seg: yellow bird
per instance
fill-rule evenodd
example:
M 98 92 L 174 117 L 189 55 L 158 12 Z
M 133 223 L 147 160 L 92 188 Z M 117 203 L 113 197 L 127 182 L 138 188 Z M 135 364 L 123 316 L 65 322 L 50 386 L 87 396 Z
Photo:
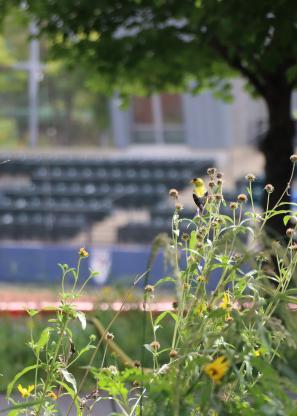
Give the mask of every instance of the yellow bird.
M 204 197 L 208 196 L 207 195 L 207 190 L 204 183 L 203 179 L 199 178 L 193 178 L 191 181 L 194 187 L 193 192 L 193 198 L 195 203 L 201 212 L 202 210 L 203 212 L 204 204 Z

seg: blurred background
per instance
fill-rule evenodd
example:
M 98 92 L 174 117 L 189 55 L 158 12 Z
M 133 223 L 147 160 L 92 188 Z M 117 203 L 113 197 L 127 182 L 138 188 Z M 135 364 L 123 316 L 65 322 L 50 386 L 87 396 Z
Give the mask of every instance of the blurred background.
M 154 237 L 161 232 L 170 232 L 171 220 L 174 204 L 169 202 L 168 191 L 173 186 L 181 192 L 181 201 L 185 206 L 184 215 L 194 216 L 195 207 L 192 201 L 190 181 L 192 177 L 205 175 L 207 166 L 215 166 L 224 173 L 225 187 L 232 200 L 244 186 L 241 179 L 250 170 L 259 177 L 255 184 L 256 200 L 260 202 L 263 181 L 262 177 L 263 159 L 256 146 L 264 132 L 268 120 L 263 101 L 252 99 L 244 89 L 244 82 L 239 78 L 232 79 L 233 101 L 219 100 L 209 90 L 199 94 L 185 93 L 162 93 L 144 97 L 134 95 L 126 105 L 119 95 L 108 96 L 97 92 L 89 72 L 78 63 L 70 68 L 65 60 L 50 60 L 49 40 L 32 38 L 36 30 L 35 24 L 25 19 L 21 10 L 15 10 L 6 18 L 0 41 L 0 55 L 2 64 L 0 76 L 0 194 L 1 282 L 51 285 L 60 281 L 57 263 L 73 262 L 79 246 L 86 246 L 91 253 L 86 265 L 101 272 L 97 285 L 128 280 L 145 271 L 150 245 Z M 159 278 L 162 267 L 161 261 L 154 276 Z

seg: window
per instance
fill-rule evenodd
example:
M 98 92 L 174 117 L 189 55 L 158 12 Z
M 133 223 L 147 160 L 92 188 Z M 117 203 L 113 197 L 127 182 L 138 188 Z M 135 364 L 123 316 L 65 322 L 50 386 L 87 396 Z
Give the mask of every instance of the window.
M 157 94 L 150 97 L 134 97 L 132 105 L 132 142 L 137 143 L 182 143 L 184 140 L 184 130 L 182 112 L 182 107 L 181 96 L 176 94 L 163 94 L 159 96 Z

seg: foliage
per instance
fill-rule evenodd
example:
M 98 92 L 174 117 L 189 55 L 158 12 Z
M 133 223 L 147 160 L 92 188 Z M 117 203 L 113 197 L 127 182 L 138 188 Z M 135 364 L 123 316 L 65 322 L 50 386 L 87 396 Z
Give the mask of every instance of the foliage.
M 296 45 L 292 41 L 296 36 L 296 3 L 291 0 L 277 0 L 273 2 L 266 0 L 260 2 L 201 0 L 197 1 L 189 0 L 182 2 L 174 0 L 167 2 L 157 0 L 149 1 L 145 0 L 105 1 L 63 2 L 48 0 L 28 0 L 27 5 L 27 12 L 37 18 L 41 32 L 50 36 L 54 53 L 58 56 L 68 57 L 74 65 L 79 58 L 80 64 L 92 67 L 92 73 L 98 73 L 97 81 L 109 88 L 131 92 L 130 86 L 134 84 L 141 93 L 141 90 L 186 88 L 191 80 L 196 82 L 195 88 L 211 86 L 224 93 L 227 84 L 222 81 L 222 76 L 230 75 L 230 68 L 241 73 L 259 94 L 264 95 L 265 86 L 271 78 L 279 73 L 284 74 L 292 85 L 296 82 Z M 7 5 L 22 3 L 17 0 L 7 0 L 3 3 Z
M 262 214 L 255 210 L 253 202 L 253 174 L 247 175 L 247 194 L 240 194 L 236 200 L 230 203 L 230 215 L 222 214 L 222 207 L 225 203 L 222 187 L 222 174 L 211 167 L 208 171 L 211 186 L 203 199 L 203 205 L 193 219 L 180 219 L 181 204 L 176 190 L 174 196 L 176 206 L 172 223 L 172 237 L 167 250 L 171 254 L 174 267 L 170 280 L 176 283 L 176 299 L 172 308 L 157 315 L 153 314 L 152 303 L 156 292 L 169 277 L 162 279 L 154 286 L 147 284 L 144 289 L 145 324 L 151 326 L 151 332 L 144 337 L 140 359 L 130 358 L 117 343 L 117 336 L 111 331 L 119 313 L 115 314 L 105 328 L 99 320 L 89 319 L 101 335 L 97 341 L 93 336 L 81 350 L 76 350 L 69 322 L 76 319 L 85 331 L 86 321 L 84 315 L 75 308 L 74 301 L 84 288 L 86 282 L 79 283 L 79 264 L 88 253 L 82 248 L 77 269 L 62 265 L 62 283 L 61 304 L 54 319 L 49 319 L 49 325 L 41 331 L 37 337 L 32 335 L 29 343 L 36 360 L 17 374 L 8 385 L 7 392 L 16 415 L 27 414 L 30 407 L 30 415 L 54 414 L 56 398 L 67 394 L 71 397 L 78 415 L 89 415 L 98 400 L 114 400 L 123 415 L 166 416 L 193 415 L 294 415 L 295 411 L 292 395 L 297 393 L 296 379 L 284 355 L 284 349 L 296 349 L 297 343 L 294 319 L 287 309 L 288 303 L 296 304 L 296 289 L 289 286 L 296 277 L 297 256 L 295 205 L 280 201 L 272 207 L 269 199 L 274 187 L 267 186 L 267 210 Z M 274 241 L 268 247 L 264 227 L 274 216 L 285 214 L 285 225 L 290 225 L 282 242 Z M 83 375 L 77 379 L 70 368 L 88 350 L 91 354 Z M 82 393 L 89 373 L 94 377 L 94 387 L 90 393 Z M 34 385 L 22 385 L 22 377 L 31 371 L 34 376 Z M 208 292 L 208 285 L 215 277 L 215 272 L 220 275 L 213 292 Z M 11 395 L 17 387 L 24 400 L 13 399 Z M 189 226 L 189 233 L 180 233 L 181 224 L 184 220 Z M 161 334 L 169 321 L 172 329 L 164 339 Z M 65 282 L 69 277 L 73 283 L 71 290 L 65 293 Z M 97 351 L 104 345 L 102 359 L 98 364 Z M 297 155 L 290 157 L 293 164 L 292 181 Z M 149 353 L 150 359 L 144 361 L 143 351 Z M 31 318 L 35 319 L 36 311 L 29 311 Z M 125 334 L 136 342 L 132 333 Z M 182 259 L 183 255 L 187 261 L 184 267 Z M 284 194 L 289 190 L 290 182 Z

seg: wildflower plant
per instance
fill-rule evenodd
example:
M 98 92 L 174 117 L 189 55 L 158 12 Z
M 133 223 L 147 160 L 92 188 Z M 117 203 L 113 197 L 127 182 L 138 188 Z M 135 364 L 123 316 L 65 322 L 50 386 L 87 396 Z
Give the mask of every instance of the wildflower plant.
M 88 282 L 97 274 L 91 271 L 89 275 L 82 283 L 80 279 L 80 264 L 88 256 L 88 252 L 83 247 L 79 252 L 77 268 L 71 268 L 65 264 L 60 264 L 62 275 L 62 281 L 60 299 L 60 306 L 54 310 L 55 316 L 48 320 L 48 325 L 41 333 L 37 339 L 33 337 L 32 324 L 30 340 L 28 344 L 35 357 L 35 363 L 21 370 L 7 386 L 7 396 L 12 405 L 9 415 L 52 415 L 57 413 L 56 400 L 68 394 L 72 398 L 79 414 L 81 414 L 80 408 L 81 404 L 77 394 L 77 382 L 71 372 L 71 367 L 82 355 L 95 348 L 93 344 L 95 337 L 91 336 L 88 344 L 78 351 L 75 350 L 70 323 L 78 319 L 83 331 L 86 326 L 86 318 L 83 312 L 76 310 L 75 302 Z M 24 386 L 19 382 L 23 376 L 30 372 L 34 372 L 34 385 Z M 27 311 L 31 320 L 40 312 L 31 309 Z M 15 390 L 16 385 L 20 396 L 26 403 L 21 403 L 18 396 L 12 394 Z
M 297 204 L 279 201 L 272 207 L 269 200 L 274 185 L 266 184 L 267 206 L 265 212 L 258 211 L 253 201 L 253 183 L 258 179 L 252 174 L 247 174 L 247 192 L 238 195 L 235 201 L 225 201 L 222 174 L 212 168 L 208 170 L 209 180 L 208 192 L 203 201 L 203 208 L 191 219 L 182 218 L 182 204 L 177 190 L 171 189 L 170 196 L 174 199 L 175 207 L 172 220 L 172 234 L 170 238 L 160 237 L 156 239 L 172 266 L 172 274 L 161 279 L 154 285 L 147 281 L 144 290 L 145 325 L 151 327 L 151 338 L 145 339 L 141 348 L 151 355 L 151 365 L 144 367 L 143 361 L 136 361 L 122 351 L 110 329 L 115 318 L 106 329 L 94 318 L 93 323 L 101 336 L 95 348 L 105 342 L 104 358 L 101 363 L 90 362 L 89 369 L 94 378 L 94 391 L 82 396 L 84 378 L 78 387 L 70 372 L 71 364 L 71 334 L 68 330 L 69 319 L 80 319 L 85 326 L 85 318 L 71 306 L 74 290 L 69 293 L 62 292 L 62 300 L 52 327 L 45 329 L 38 341 L 32 340 L 31 345 L 36 357 L 36 364 L 24 371 L 36 371 L 34 390 L 29 386 L 20 389 L 38 403 L 31 406 L 30 410 L 33 415 L 49 414 L 54 409 L 52 392 L 57 395 L 67 394 L 71 396 L 79 414 L 93 414 L 85 405 L 87 400 L 112 399 L 117 405 L 114 415 L 144 416 L 273 415 L 294 416 L 296 412 L 292 395 L 297 394 L 297 387 L 283 352 L 287 346 L 297 349 L 297 335 L 288 304 L 296 304 L 297 289 L 291 286 L 296 277 L 297 247 L 295 240 L 296 221 L 295 208 Z M 175 298 L 171 308 L 158 314 L 154 313 L 152 306 L 155 294 L 169 281 L 175 285 Z M 284 234 L 278 241 L 272 241 L 266 232 L 270 219 L 277 215 L 283 216 Z M 170 339 L 162 343 L 159 334 L 170 320 L 173 328 Z M 23 375 L 21 371 L 7 388 L 9 396 Z M 292 176 L 284 193 L 289 192 L 297 159 L 295 154 L 292 158 Z M 105 367 L 108 354 L 112 354 L 114 365 Z M 153 244 L 151 262 L 159 246 Z M 62 267 L 64 279 L 69 270 Z M 86 348 L 94 348 L 91 342 Z

